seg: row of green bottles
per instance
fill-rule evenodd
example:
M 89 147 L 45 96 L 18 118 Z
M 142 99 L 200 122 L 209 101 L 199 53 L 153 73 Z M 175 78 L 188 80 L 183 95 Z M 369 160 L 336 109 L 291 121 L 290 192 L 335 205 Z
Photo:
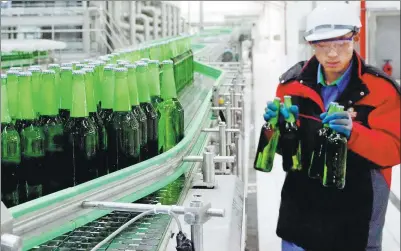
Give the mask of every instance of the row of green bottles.
M 105 63 L 96 61 L 83 66 L 76 62 L 59 65 L 49 65 L 49 70 L 42 71 L 39 67 L 31 67 L 28 72 L 18 72 L 23 69 L 11 69 L 7 78 L 3 76 L 7 95 L 17 97 L 11 103 L 9 98 L 3 98 L 2 109 L 5 99 L 9 110 L 10 126 L 15 125 L 20 137 L 20 148 L 21 162 L 18 167 L 9 170 L 16 175 L 18 182 L 10 182 L 18 185 L 18 204 L 78 184 L 149 158 L 169 149 L 184 137 L 183 109 L 176 96 L 172 61 L 164 62 L 162 67 L 166 72 L 160 76 L 158 60 L 143 59 L 135 64 L 128 64 L 128 62 L 118 62 L 123 68 L 103 67 Z M 164 130 L 164 138 L 174 134 L 175 142 L 167 146 L 159 147 L 158 136 L 159 118 L 163 114 L 163 124 L 174 131 Z M 172 103 L 174 108 L 173 116 L 165 112 Z M 124 100 L 128 101 L 129 110 L 121 110 Z M 124 119 L 129 117 L 132 121 L 128 125 Z M 29 158 L 24 158 L 24 148 L 28 154 Z M 132 126 L 127 130 L 123 130 L 126 125 Z M 15 169 L 20 170 L 19 175 Z M 2 140 L 7 138 L 2 135 Z M 74 70 L 80 68 L 80 72 Z M 48 179 L 43 179 L 47 175 Z

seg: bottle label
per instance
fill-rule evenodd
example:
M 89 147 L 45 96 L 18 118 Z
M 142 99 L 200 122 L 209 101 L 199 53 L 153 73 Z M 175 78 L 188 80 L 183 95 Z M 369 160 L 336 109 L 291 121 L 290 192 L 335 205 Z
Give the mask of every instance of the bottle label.
M 55 126 L 51 126 L 47 127 L 47 130 L 45 130 L 46 137 L 46 150 L 50 152 L 62 152 L 63 150 L 63 129 L 62 125 L 53 125 Z
M 22 155 L 28 157 L 43 157 L 45 154 L 45 144 L 44 140 L 45 138 L 42 131 L 37 127 L 30 126 L 21 130 L 21 135 Z
M 13 163 L 17 164 L 20 163 L 21 159 L 21 153 L 19 136 L 17 132 L 15 131 L 10 131 L 12 132 L 2 133 L 1 138 L 1 158 L 2 162 L 9 163 Z

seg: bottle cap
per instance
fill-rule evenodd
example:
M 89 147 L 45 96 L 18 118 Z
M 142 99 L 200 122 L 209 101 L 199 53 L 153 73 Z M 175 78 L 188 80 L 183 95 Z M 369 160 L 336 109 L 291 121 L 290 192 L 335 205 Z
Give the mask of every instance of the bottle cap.
M 39 72 L 40 74 L 41 70 L 40 68 L 28 68 L 28 71 L 38 73 Z
M 63 71 L 71 71 L 74 69 L 70 66 L 67 67 L 66 65 L 65 67 L 61 67 L 60 70 Z
M 51 68 L 60 68 L 60 65 L 58 64 L 49 64 L 48 66 L 49 70 Z
M 73 75 L 83 75 L 86 73 L 84 71 L 80 70 L 75 70 L 71 73 L 73 73 Z
M 117 72 L 127 72 L 127 68 L 123 68 L 121 67 L 119 68 L 115 68 L 114 71 Z
M 15 70 L 8 70 L 6 73 L 9 75 L 18 75 L 19 71 Z
M 19 71 L 18 76 L 32 76 L 32 73 L 28 71 L 24 72 L 20 72 Z
M 44 70 L 43 69 L 42 74 L 55 74 L 55 71 L 53 70 Z

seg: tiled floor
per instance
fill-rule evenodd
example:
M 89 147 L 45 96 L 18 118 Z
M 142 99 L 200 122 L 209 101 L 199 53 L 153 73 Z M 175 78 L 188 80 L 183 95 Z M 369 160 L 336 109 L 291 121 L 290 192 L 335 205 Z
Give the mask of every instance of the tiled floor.
M 278 210 L 280 201 L 280 193 L 284 178 L 284 172 L 279 168 L 273 168 L 272 172 L 268 174 L 257 172 L 256 176 L 257 186 L 257 209 L 258 219 L 259 251 L 281 251 L 281 240 L 277 237 L 275 232 L 278 214 Z M 279 76 L 283 71 L 287 67 L 284 62 L 285 58 L 278 54 L 277 48 L 280 44 L 268 44 L 262 41 L 259 48 L 264 48 L 264 51 L 259 50 L 253 52 L 254 60 L 254 93 L 255 113 L 255 133 L 259 134 L 259 129 L 263 122 L 263 114 L 266 102 L 274 98 Z M 400 214 L 399 210 L 393 203 L 389 202 L 383 240 L 383 251 L 395 251 L 400 250 Z M 393 168 L 393 181 L 392 189 L 393 193 L 398 199 L 399 204 L 400 192 L 400 166 Z M 275 159 L 275 167 L 281 167 L 281 157 L 277 155 Z M 257 138 L 255 137 L 255 145 Z

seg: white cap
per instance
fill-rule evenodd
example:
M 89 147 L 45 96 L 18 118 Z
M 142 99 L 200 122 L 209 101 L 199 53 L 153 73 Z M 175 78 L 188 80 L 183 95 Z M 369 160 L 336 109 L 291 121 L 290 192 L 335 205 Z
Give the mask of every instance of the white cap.
M 357 32 L 362 25 L 361 24 L 357 10 L 354 6 L 343 2 L 334 1 L 336 2 L 329 2 L 318 5 L 307 17 L 305 37 L 305 40 L 310 41 L 314 41 L 334 38 L 337 37 L 342 36 L 350 32 Z

